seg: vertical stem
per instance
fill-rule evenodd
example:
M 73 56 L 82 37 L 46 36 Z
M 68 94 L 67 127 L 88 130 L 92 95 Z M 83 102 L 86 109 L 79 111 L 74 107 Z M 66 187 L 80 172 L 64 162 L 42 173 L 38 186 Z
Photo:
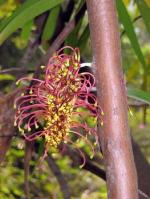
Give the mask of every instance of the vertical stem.
M 118 25 L 114 0 L 86 0 L 89 18 L 90 29 L 93 52 L 94 65 L 96 68 L 96 74 L 98 94 L 99 101 L 102 108 L 105 114 L 103 117 L 104 124 L 101 130 L 100 136 L 102 149 L 104 154 L 105 161 L 106 167 L 106 172 L 108 192 L 108 199 L 137 199 L 138 197 L 137 179 L 135 166 L 134 162 L 130 136 L 129 131 L 127 117 L 127 102 L 125 88 L 121 66 L 121 55 Z

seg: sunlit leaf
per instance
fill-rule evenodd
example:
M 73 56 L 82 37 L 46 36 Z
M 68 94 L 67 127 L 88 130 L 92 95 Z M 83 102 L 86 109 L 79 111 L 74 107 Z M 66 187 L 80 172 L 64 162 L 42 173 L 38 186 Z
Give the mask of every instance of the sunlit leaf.
M 7 80 L 15 80 L 15 77 L 9 74 L 0 74 L 0 81 Z
M 128 97 L 141 101 L 146 103 L 150 104 L 150 92 L 147 92 L 139 89 L 133 88 L 128 87 L 127 90 Z
M 148 7 L 146 3 L 142 0 L 136 0 L 136 2 L 140 11 L 144 21 L 147 29 L 150 34 L 150 7 Z
M 125 30 L 128 37 L 135 52 L 139 60 L 143 66 L 145 69 L 146 67 L 146 65 L 144 57 L 142 52 L 136 35 L 134 29 L 132 22 L 125 6 L 122 0 L 116 0 L 117 10 L 118 10 L 119 18 L 124 27 Z
M 65 42 L 65 45 L 69 45 L 73 47 L 76 47 L 77 45 L 78 39 L 78 35 L 80 28 L 82 24 L 82 22 L 84 15 L 83 15 L 74 29 L 70 34 L 68 37 Z
M 23 4 L 16 10 L 15 11 L 11 16 L 3 20 L 2 21 L 0 24 L 0 31 L 2 31 L 9 23 L 10 22 L 16 17 L 18 16 L 16 15 L 18 15 L 29 7 L 33 5 L 35 3 L 36 3 L 37 0 L 27 0 L 27 2 L 26 0 L 24 4 Z
M 57 24 L 57 19 L 59 14 L 60 8 L 60 6 L 58 6 L 56 7 L 51 10 L 46 22 L 43 32 L 42 36 L 42 40 L 45 40 L 46 41 L 52 38 L 53 35 Z
M 0 44 L 1 44 L 15 31 L 19 28 L 23 27 L 26 23 L 42 13 L 50 9 L 51 9 L 56 6 L 63 2 L 63 0 L 50 0 L 52 1 L 44 0 L 31 0 L 26 2 L 18 9 L 17 9 L 15 13 L 9 18 L 3 24 L 0 28 L 1 31 L 0 36 Z
M 30 21 L 29 21 L 24 25 L 22 29 L 21 38 L 25 40 L 26 42 L 28 40 L 30 35 L 33 23 L 33 20 L 32 20 Z
M 88 39 L 90 35 L 89 29 L 89 25 L 87 25 L 84 30 L 79 39 L 78 42 L 77 46 L 79 46 L 81 52 L 85 49 L 87 42 Z

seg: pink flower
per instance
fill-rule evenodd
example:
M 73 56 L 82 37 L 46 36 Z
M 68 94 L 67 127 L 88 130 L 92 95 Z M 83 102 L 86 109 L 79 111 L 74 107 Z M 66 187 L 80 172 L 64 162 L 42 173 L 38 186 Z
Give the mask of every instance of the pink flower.
M 50 59 L 48 64 L 45 68 L 45 73 L 43 81 L 39 79 L 21 78 L 18 82 L 26 80 L 31 80 L 35 83 L 31 87 L 27 86 L 21 96 L 17 98 L 15 102 L 15 106 L 17 109 L 15 119 L 15 123 L 18 127 L 20 132 L 22 132 L 26 140 L 31 141 L 36 139 L 39 137 L 43 137 L 45 140 L 45 155 L 50 147 L 57 147 L 61 142 L 65 142 L 72 143 L 72 145 L 76 147 L 75 141 L 72 141 L 72 136 L 74 135 L 80 138 L 90 146 L 94 153 L 94 148 L 92 143 L 88 138 L 89 135 L 93 135 L 98 143 L 97 131 L 97 120 L 99 113 L 96 96 L 90 92 L 93 86 L 95 86 L 95 79 L 92 74 L 87 72 L 79 73 L 80 65 L 80 54 L 78 48 L 65 47 L 61 49 Z M 86 113 L 86 118 L 91 117 L 95 124 L 91 127 L 84 121 Z M 71 54 L 64 54 L 63 51 L 66 48 L 71 50 Z M 81 150 L 79 149 L 80 153 L 82 154 Z

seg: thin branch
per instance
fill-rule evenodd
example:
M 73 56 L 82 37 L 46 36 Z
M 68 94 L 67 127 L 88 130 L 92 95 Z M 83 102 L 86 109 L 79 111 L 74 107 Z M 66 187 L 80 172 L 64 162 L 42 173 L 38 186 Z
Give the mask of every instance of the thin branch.
M 93 163 L 91 162 L 93 161 L 88 161 L 90 160 L 86 161 L 86 163 L 83 168 L 84 169 L 91 172 L 93 174 L 94 174 L 102 179 L 106 181 L 106 174 L 104 170 L 97 166 Z
M 139 194 L 142 198 L 139 199 L 150 199 L 150 197 L 142 191 L 140 190 L 138 190 Z
M 90 156 L 89 158 L 87 154 L 85 154 L 86 160 L 85 165 L 81 168 L 88 171 L 89 171 L 99 177 L 104 180 L 106 180 L 106 174 L 104 170 L 97 166 L 94 162 L 95 161 L 90 160 Z M 70 148 L 69 146 L 65 145 L 66 146 L 66 150 L 62 152 L 64 153 L 62 154 L 64 154 L 68 156 L 69 156 L 72 161 L 72 165 L 75 166 L 79 167 L 82 163 L 82 158 L 78 152 Z
M 47 52 L 43 58 L 42 60 L 42 64 L 43 62 L 44 64 L 48 62 L 49 59 L 53 54 L 60 46 L 72 31 L 74 29 L 75 25 L 75 20 L 74 19 L 70 21 L 69 21 L 67 25 L 65 27 L 57 37 L 53 43 L 52 43 L 47 51 Z
M 8 69 L 0 70 L 0 74 L 11 73 L 13 74 L 15 72 L 22 71 L 24 69 L 22 68 L 10 68 Z
M 46 159 L 49 166 L 52 172 L 55 176 L 56 177 L 58 182 L 59 182 L 60 187 L 64 197 L 64 199 L 69 199 L 71 198 L 69 188 L 66 180 L 65 179 L 58 166 L 55 162 L 55 161 L 50 154 L 49 154 Z
M 29 179 L 29 172 L 30 164 L 29 164 L 31 159 L 33 148 L 33 144 L 32 144 L 28 142 L 27 141 L 25 147 L 25 151 L 24 166 L 24 181 L 25 185 L 24 192 L 25 190 L 26 199 L 30 199 L 30 189 L 29 182 L 28 177 Z

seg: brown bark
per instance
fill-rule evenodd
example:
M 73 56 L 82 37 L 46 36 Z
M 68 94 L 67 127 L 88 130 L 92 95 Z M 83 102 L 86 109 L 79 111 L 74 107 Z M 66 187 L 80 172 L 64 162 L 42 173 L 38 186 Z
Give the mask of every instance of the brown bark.
M 92 45 L 93 51 L 94 66 L 96 67 L 96 73 L 98 92 L 98 99 L 103 110 L 105 114 L 103 117 L 104 126 L 101 129 L 101 134 L 100 136 L 102 149 L 104 154 L 105 161 L 106 167 L 106 173 L 108 192 L 108 198 L 115 199 L 137 199 L 138 197 L 137 179 L 135 166 L 134 162 L 130 136 L 128 127 L 127 116 L 127 103 L 126 96 L 123 79 L 123 76 L 121 68 L 121 61 L 120 44 L 118 28 L 118 24 L 116 15 L 115 4 L 113 0 L 87 0 L 87 6 L 89 18 L 91 38 Z
M 0 97 L 0 164 L 4 161 L 5 155 L 10 146 L 11 140 L 14 134 L 14 125 L 13 127 L 14 119 L 14 112 L 15 112 L 13 108 L 12 109 L 14 101 L 14 100 L 17 95 L 19 91 L 17 88 L 15 91 L 7 95 L 4 95 Z

